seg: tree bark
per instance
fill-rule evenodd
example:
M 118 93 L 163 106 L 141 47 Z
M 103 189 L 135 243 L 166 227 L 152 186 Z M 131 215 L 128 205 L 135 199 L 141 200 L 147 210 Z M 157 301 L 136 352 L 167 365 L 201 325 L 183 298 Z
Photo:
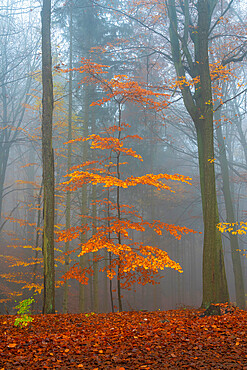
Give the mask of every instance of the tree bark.
M 204 229 L 203 262 L 203 297 L 202 306 L 206 307 L 213 303 L 229 301 L 229 297 L 226 277 L 221 236 L 216 226 L 219 221 L 215 181 L 214 158 L 213 123 L 213 113 L 212 98 L 211 79 L 209 67 L 208 50 L 208 36 L 212 13 L 213 12 L 216 1 L 202 0 L 198 0 L 197 4 L 198 20 L 195 28 L 188 28 L 188 20 L 184 25 L 184 35 L 182 39 L 179 35 L 175 0 L 168 0 L 168 14 L 170 22 L 170 27 L 169 27 L 172 52 L 172 57 L 178 79 L 186 79 L 185 67 L 182 60 L 181 49 L 182 49 L 188 64 L 187 68 L 192 78 L 199 77 L 199 81 L 196 85 L 194 94 L 188 85 L 184 84 L 181 86 L 181 90 L 185 106 L 195 125 L 197 135 L 199 162 L 200 179 L 202 202 Z M 194 62 L 187 45 L 188 32 L 190 32 L 194 47 Z M 190 6 L 186 1 L 183 9 L 186 19 L 186 7 Z
M 43 89 L 42 104 L 42 150 L 43 172 L 44 199 L 43 214 L 44 219 L 43 234 L 43 249 L 44 271 L 44 296 L 43 313 L 48 314 L 55 313 L 55 282 L 54 259 L 54 155 L 52 145 L 52 127 L 53 105 L 53 90 L 52 69 L 51 46 L 50 26 L 51 20 L 51 0 L 43 0 L 43 7 L 41 16 L 42 20 L 42 83 Z
M 235 223 L 236 221 L 235 217 L 234 210 L 230 188 L 228 164 L 226 154 L 226 150 L 222 130 L 220 119 L 221 115 L 221 108 L 216 111 L 215 117 L 217 125 L 216 128 L 216 134 L 219 147 L 219 159 L 223 184 L 223 193 L 226 210 L 226 222 L 231 223 Z M 244 285 L 243 274 L 240 256 L 239 249 L 238 236 L 231 233 L 229 235 L 234 276 L 236 299 L 236 305 L 242 309 L 245 309 L 245 294 Z
M 224 258 L 222 244 L 221 235 L 216 226 L 219 222 L 217 201 L 215 180 L 214 159 L 213 122 L 213 110 L 211 80 L 209 67 L 208 48 L 208 35 L 211 18 L 210 11 L 210 2 L 205 0 L 198 0 L 198 35 L 197 46 L 195 53 L 199 68 L 200 84 L 196 103 L 199 109 L 200 117 L 195 123 L 197 133 L 200 170 L 200 176 L 204 225 L 204 238 L 203 261 L 203 299 L 202 306 L 206 307 L 212 303 L 221 302 L 225 302 L 229 300 L 229 296 L 225 271 Z
M 88 86 L 85 86 L 84 107 L 84 112 L 83 133 L 82 137 L 88 137 L 89 115 L 89 90 Z M 88 214 L 88 210 L 87 203 L 88 203 L 87 184 L 84 184 L 81 189 L 81 213 L 84 217 Z M 86 299 L 85 294 L 85 284 L 79 283 L 79 312 L 82 313 L 85 311 L 85 303 Z M 85 163 L 88 159 L 88 141 L 84 141 L 82 149 L 82 163 Z M 78 257 L 80 258 L 79 262 L 81 269 L 84 269 L 86 265 L 88 257 L 85 255 Z M 85 230 L 85 233 L 81 234 L 81 245 L 87 241 L 87 233 Z M 86 224 L 86 219 L 82 217 L 82 224 Z
M 70 12 L 69 35 L 70 41 L 69 64 L 69 69 L 70 67 L 69 76 L 69 91 L 68 112 L 68 141 L 72 140 L 72 70 L 71 72 L 72 66 L 72 55 L 73 57 L 72 50 L 72 4 L 70 7 Z M 65 216 L 66 230 L 70 229 L 71 223 L 71 192 L 67 190 L 66 197 L 66 205 Z M 63 313 L 68 313 L 68 283 L 67 278 L 64 285 L 63 309 Z M 65 275 L 69 270 L 69 257 L 68 252 L 70 247 L 70 243 L 68 240 L 65 244 L 65 270 L 64 268 Z M 68 144 L 67 161 L 67 171 L 69 171 L 71 166 L 71 160 L 72 148 L 71 143 Z

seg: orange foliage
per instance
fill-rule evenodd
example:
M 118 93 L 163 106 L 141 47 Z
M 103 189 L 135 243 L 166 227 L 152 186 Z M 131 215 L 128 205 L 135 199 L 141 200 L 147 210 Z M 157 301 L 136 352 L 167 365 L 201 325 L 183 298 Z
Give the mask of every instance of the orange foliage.
M 95 233 L 86 243 L 80 244 L 81 250 L 78 256 L 98 252 L 104 248 L 115 256 L 107 268 L 103 268 L 101 271 L 107 270 L 107 275 L 111 280 L 116 274 L 115 270 L 118 265 L 118 275 L 121 279 L 121 287 L 128 288 L 135 282 L 143 284 L 149 282 L 154 283 L 154 275 L 168 266 L 182 273 L 181 266 L 170 259 L 166 252 L 152 246 L 144 245 L 139 242 L 134 242 L 130 239 L 129 231 L 134 230 L 144 232 L 147 227 L 151 228 L 160 236 L 164 229 L 179 240 L 182 234 L 196 232 L 188 228 L 167 224 L 155 219 L 152 223 L 144 221 L 135 209 L 129 205 L 117 204 L 105 198 L 101 201 L 98 200 L 92 203 L 105 208 L 113 214 L 106 217 L 97 217 L 93 219 L 87 215 L 87 219 L 91 221 L 81 226 L 74 227 L 62 232 L 57 232 L 57 242 L 79 239 L 80 234 L 93 228 L 95 229 Z M 110 161 L 108 170 L 105 169 L 106 165 L 102 168 L 102 162 L 98 161 L 101 166 L 98 168 L 90 168 L 91 164 L 95 165 L 96 161 L 88 161 L 81 165 L 73 167 L 73 172 L 68 174 L 68 180 L 63 183 L 63 189 L 73 191 L 81 187 L 85 184 L 99 185 L 100 184 L 107 188 L 121 188 L 126 189 L 132 186 L 145 185 L 152 186 L 159 190 L 166 190 L 173 191 L 171 187 L 164 183 L 163 180 L 170 180 L 184 182 L 188 184 L 191 179 L 177 174 L 173 175 L 163 174 L 148 174 L 141 176 L 133 176 L 122 179 L 117 177 L 115 172 L 110 172 L 109 168 L 111 168 L 115 165 Z M 92 140 L 91 149 L 100 149 L 124 155 L 129 155 L 139 159 L 138 155 L 130 148 L 123 147 L 123 139 L 112 137 L 105 137 L 98 135 L 91 135 L 88 137 L 75 140 L 80 141 Z M 91 268 L 82 268 L 76 263 L 63 278 L 76 278 L 82 283 L 87 283 L 88 279 L 85 275 L 93 273 Z M 95 223 L 96 221 L 102 225 L 96 227 Z M 127 216 L 131 216 L 131 220 L 126 219 Z M 118 209 L 120 212 L 120 218 L 118 215 Z M 121 243 L 117 242 L 121 238 Z
M 101 105 L 113 99 L 118 103 L 124 104 L 127 100 L 139 106 L 144 106 L 153 109 L 160 110 L 166 108 L 169 101 L 170 95 L 163 93 L 154 92 L 141 86 L 141 84 L 125 75 L 115 75 L 112 79 L 108 80 L 103 76 L 108 73 L 107 69 L 109 66 L 105 65 L 101 65 L 92 61 L 91 59 L 82 58 L 81 61 L 82 66 L 78 68 L 73 68 L 72 71 L 78 71 L 85 74 L 85 75 L 80 84 L 85 83 L 94 83 L 101 87 L 106 94 L 106 96 L 96 102 L 92 102 L 91 106 Z M 63 72 L 69 72 L 68 68 L 67 70 L 63 70 Z M 160 101 L 156 100 L 160 97 Z
M 119 167 L 128 162 L 120 162 L 120 156 L 136 158 L 142 161 L 142 157 L 131 148 L 126 146 L 130 140 L 143 140 L 137 135 L 129 135 L 124 133 L 131 125 L 121 121 L 121 116 L 123 104 L 128 101 L 136 105 L 151 109 L 159 110 L 167 107 L 169 95 L 154 92 L 145 88 L 139 83 L 124 75 L 117 75 L 108 81 L 105 77 L 108 67 L 84 58 L 81 60 L 82 66 L 74 69 L 84 74 L 82 83 L 93 83 L 100 87 L 105 94 L 103 98 L 91 104 L 91 106 L 100 105 L 111 100 L 117 104 L 118 114 L 118 123 L 107 128 L 100 134 L 92 134 L 87 137 L 78 138 L 68 143 L 91 141 L 91 149 L 104 151 L 106 157 L 97 161 L 88 161 L 79 165 L 71 168 L 71 172 L 66 175 L 67 179 L 61 184 L 64 191 L 74 191 L 86 184 L 100 185 L 112 192 L 116 192 L 115 203 L 106 198 L 92 202 L 105 212 L 106 217 L 100 217 L 80 216 L 88 219 L 83 221 L 81 226 L 57 233 L 57 241 L 62 242 L 79 238 L 81 233 L 94 229 L 93 234 L 86 242 L 79 244 L 81 250 L 78 257 L 92 252 L 97 260 L 104 258 L 99 254 L 102 249 L 106 249 L 111 256 L 109 264 L 100 271 L 107 271 L 107 276 L 111 279 L 117 275 L 122 287 L 129 288 L 135 281 L 142 284 L 155 282 L 154 277 L 160 270 L 169 267 L 182 272 L 181 266 L 170 259 L 166 252 L 154 246 L 145 245 L 141 242 L 134 242 L 128 233 L 132 230 L 143 232 L 148 228 L 153 229 L 158 235 L 162 235 L 164 230 L 180 240 L 182 234 L 186 234 L 194 231 L 185 227 L 170 225 L 155 219 L 152 223 L 145 221 L 134 207 L 120 203 L 120 188 L 122 192 L 129 187 L 150 185 L 160 191 L 164 190 L 175 191 L 163 181 L 168 180 L 183 182 L 189 184 L 191 179 L 178 174 L 173 175 L 163 174 L 148 174 L 123 178 Z M 87 283 L 88 279 L 86 274 L 93 274 L 93 269 L 88 267 L 82 268 L 76 263 L 63 278 L 76 278 L 82 283 Z

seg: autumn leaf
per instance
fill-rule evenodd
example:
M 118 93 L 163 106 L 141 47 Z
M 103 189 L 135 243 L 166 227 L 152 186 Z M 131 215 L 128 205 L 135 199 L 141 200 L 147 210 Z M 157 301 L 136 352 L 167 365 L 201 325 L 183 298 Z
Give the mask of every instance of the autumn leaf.
M 160 369 L 161 364 L 176 368 L 178 363 L 180 368 L 188 369 L 191 367 L 213 369 L 216 363 L 222 368 L 232 368 L 232 364 L 238 364 L 241 369 L 246 366 L 246 352 L 247 340 L 246 336 L 247 316 L 246 311 L 231 307 L 227 304 L 220 304 L 221 311 L 230 310 L 221 315 L 200 317 L 205 310 L 199 309 L 181 309 L 164 311 L 142 312 L 135 311 L 97 314 L 35 315 L 32 324 L 32 330 L 21 330 L 13 325 L 13 316 L 0 315 L 0 326 L 7 321 L 0 333 L 0 368 L 11 368 L 28 357 L 29 361 L 28 365 L 30 369 L 38 368 L 54 368 L 54 363 L 59 367 L 71 368 L 71 358 L 73 358 L 73 367 L 88 370 L 96 369 L 95 358 L 100 359 L 100 368 L 105 369 L 111 368 L 120 370 L 145 369 Z M 6 335 L 16 339 L 6 345 Z M 54 362 L 60 359 L 61 362 Z
M 12 343 L 7 346 L 9 348 L 15 348 L 17 345 L 17 343 Z

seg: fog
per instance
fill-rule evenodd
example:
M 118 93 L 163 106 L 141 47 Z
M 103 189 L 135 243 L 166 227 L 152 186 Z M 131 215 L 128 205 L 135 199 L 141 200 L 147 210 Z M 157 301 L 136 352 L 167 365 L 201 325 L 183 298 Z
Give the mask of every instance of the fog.
M 168 15 L 165 1 L 137 4 L 133 1 L 56 0 L 52 2 L 52 53 L 54 102 L 53 119 L 53 144 L 55 159 L 55 246 L 56 312 L 108 312 L 120 310 L 118 298 L 121 294 L 122 310 L 164 310 L 182 307 L 200 307 L 203 297 L 203 251 L 204 229 L 198 153 L 198 133 L 189 112 L 184 103 L 182 79 L 177 79 L 171 47 Z M 41 1 L 7 0 L 0 4 L 0 237 L 1 242 L 0 263 L 0 314 L 14 314 L 17 302 L 35 296 L 32 313 L 41 313 L 43 297 L 43 264 L 42 247 L 43 201 L 41 127 L 42 120 L 41 37 Z M 240 259 L 246 299 L 247 262 L 246 257 L 247 243 L 246 234 L 247 212 L 246 189 L 247 185 L 246 46 L 246 1 L 228 1 L 216 1 L 209 38 L 209 60 L 211 72 L 214 118 L 214 158 L 207 159 L 214 165 L 219 215 L 219 222 L 238 223 L 234 230 L 243 229 L 233 237 L 231 231 L 221 233 L 227 281 L 231 303 L 236 301 L 236 273 L 233 262 L 236 249 Z M 128 246 L 134 252 L 137 245 L 155 247 L 167 253 L 182 269 L 166 267 L 157 271 L 139 266 L 134 270 L 121 270 L 130 257 Z M 192 35 L 183 31 L 183 17 L 181 13 L 177 20 L 177 32 L 180 36 L 181 60 L 189 89 L 194 100 L 198 99 L 196 83 L 190 74 L 190 66 L 186 64 L 189 53 L 196 58 Z M 164 177 L 157 180 L 171 188 L 148 185 L 145 174 L 178 174 L 190 179 L 183 181 Z M 189 24 L 197 21 L 195 1 L 189 0 Z M 126 181 L 125 185 L 106 184 L 100 176 L 111 176 L 120 181 Z M 104 247 L 100 243 L 106 236 L 101 235 L 94 246 L 88 242 L 103 229 L 108 238 Z M 115 255 L 113 245 L 123 245 L 123 251 Z M 118 222 L 124 230 L 110 229 L 113 223 Z M 187 228 L 175 231 L 168 225 L 177 225 Z M 133 177 L 142 177 L 138 184 L 133 185 Z M 113 137 L 116 141 L 101 141 L 100 137 L 107 138 Z M 205 193 L 205 203 L 210 195 Z

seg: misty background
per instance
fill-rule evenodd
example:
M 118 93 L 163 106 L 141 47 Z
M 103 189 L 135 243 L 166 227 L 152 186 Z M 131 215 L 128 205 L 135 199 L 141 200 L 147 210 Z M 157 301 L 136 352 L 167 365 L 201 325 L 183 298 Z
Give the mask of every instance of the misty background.
M 131 2 L 125 3 L 125 12 L 132 14 L 131 18 L 111 9 L 121 8 L 122 0 L 98 3 L 89 0 L 53 1 L 52 16 L 52 41 L 54 90 L 53 143 L 55 151 L 56 211 L 55 222 L 57 231 L 65 230 L 66 202 L 66 192 L 60 184 L 65 181 L 67 171 L 69 90 L 72 89 L 72 138 L 99 133 L 116 122 L 117 108 L 114 102 L 91 106 L 92 102 L 102 99 L 104 92 L 94 84 L 81 84 L 82 74 L 78 71 L 72 71 L 72 86 L 69 86 L 69 73 L 63 70 L 80 67 L 82 58 L 91 59 L 98 63 L 109 66 L 107 78 L 122 74 L 137 80 L 152 90 L 171 94 L 170 104 L 164 110 L 158 111 L 136 106 L 129 101 L 123 106 L 122 120 L 132 126 L 127 129 L 127 134 L 141 136 L 143 140 L 133 140 L 126 144 L 143 157 L 143 162 L 128 157 L 128 165 L 122 167 L 123 176 L 140 176 L 146 173 L 180 174 L 191 178 L 191 185 L 180 183 L 171 184 L 175 193 L 163 190 L 159 191 L 144 186 L 132 187 L 121 193 L 123 203 L 132 205 L 147 221 L 158 220 L 162 222 L 188 227 L 199 233 L 184 235 L 179 241 L 167 232 L 160 236 L 148 229 L 143 235 L 133 230 L 132 238 L 160 248 L 182 266 L 183 274 L 168 268 L 161 272 L 156 284 L 141 285 L 134 283 L 130 290 L 122 289 L 123 310 L 163 310 L 187 306 L 199 307 L 202 300 L 202 278 L 203 228 L 196 133 L 190 117 L 184 106 L 179 89 L 171 87 L 175 77 L 174 68 L 169 60 L 170 47 L 166 39 L 168 25 L 161 11 L 150 16 L 149 9 L 140 9 L 138 14 L 131 12 Z M 41 135 L 41 106 L 42 102 L 41 67 L 41 5 L 39 1 L 3 0 L 0 6 L 0 212 L 0 314 L 13 313 L 16 303 L 36 293 L 36 302 L 32 308 L 32 313 L 40 313 L 42 308 L 42 190 Z M 236 220 L 240 222 L 247 222 L 246 188 L 247 178 L 246 59 L 233 65 L 233 71 L 229 78 L 221 82 L 223 104 L 221 108 L 220 125 L 228 162 L 230 185 Z M 110 282 L 105 272 L 99 272 L 97 282 L 94 276 L 89 276 L 88 284 L 81 287 L 79 282 L 73 278 L 68 281 L 68 312 L 110 312 Z M 222 21 L 221 39 L 216 29 L 210 45 L 212 62 L 224 52 L 227 56 L 231 32 L 236 31 L 246 46 L 246 35 L 235 27 L 246 26 L 246 1 L 235 1 L 227 14 L 227 21 Z M 82 223 L 81 215 L 103 217 L 104 209 L 100 206 L 93 208 L 91 200 L 101 200 L 105 197 L 101 186 L 88 186 L 71 193 L 70 217 L 73 228 Z M 55 247 L 56 265 L 56 310 L 63 313 L 64 279 L 64 257 L 65 243 L 57 242 Z M 223 170 L 219 162 L 220 149 L 219 138 L 215 130 L 215 163 L 220 220 L 226 222 L 226 209 L 223 191 Z M 102 154 L 100 150 L 85 150 L 85 142 L 72 145 L 71 166 L 76 166 L 88 160 L 98 159 Z M 227 277 L 231 301 L 236 302 L 231 253 L 228 233 L 222 234 Z M 247 262 L 246 257 L 247 242 L 246 234 L 238 235 L 246 293 Z M 117 283 L 114 277 L 111 288 L 117 311 Z M 102 260 L 93 266 L 98 270 L 103 267 L 108 256 L 102 250 Z M 79 262 L 77 251 L 70 255 L 70 266 Z M 69 250 L 77 248 L 81 239 L 70 241 Z M 84 266 L 91 266 L 93 262 L 90 255 L 84 258 Z M 134 17 L 138 15 L 149 27 L 144 27 Z M 79 303 L 79 289 L 83 289 L 83 304 Z M 226 6 L 225 1 L 220 1 L 217 11 Z M 82 213 L 86 198 L 86 212 Z M 70 66 L 70 52 L 72 56 L 72 66 Z

